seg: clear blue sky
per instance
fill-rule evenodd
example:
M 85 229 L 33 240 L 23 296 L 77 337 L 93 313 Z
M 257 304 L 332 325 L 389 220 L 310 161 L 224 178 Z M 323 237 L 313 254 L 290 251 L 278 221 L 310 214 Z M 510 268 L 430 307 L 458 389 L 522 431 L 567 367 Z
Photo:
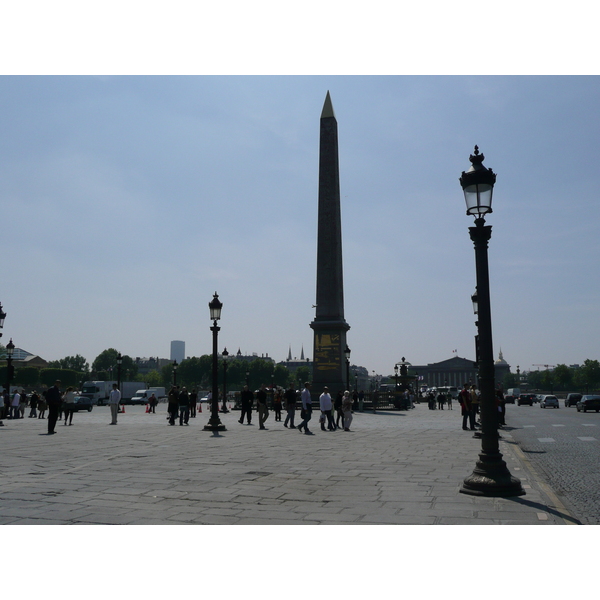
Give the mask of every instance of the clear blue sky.
M 486 156 L 485 165 L 497 172 L 489 256 L 495 353 L 524 370 L 535 364 L 581 363 L 586 358 L 600 358 L 600 287 L 598 273 L 600 82 L 599 77 L 487 76 L 314 76 L 54 77 L 0 77 L 2 214 L 4 246 L 11 260 L 3 259 L 1 301 L 8 314 L 3 339 L 49 360 L 80 353 L 91 362 L 104 348 L 113 347 L 131 356 L 168 355 L 170 340 L 185 340 L 187 356 L 211 352 L 208 305 L 215 289 L 224 303 L 219 346 L 232 351 L 267 353 L 277 360 L 285 360 L 290 344 L 294 355 L 312 356 L 312 321 L 315 296 L 319 115 L 329 89 L 339 127 L 346 316 L 353 362 L 386 375 L 403 355 L 415 365 L 460 356 L 472 358 L 475 327 L 470 298 L 475 286 L 474 256 L 459 178 L 476 143 Z

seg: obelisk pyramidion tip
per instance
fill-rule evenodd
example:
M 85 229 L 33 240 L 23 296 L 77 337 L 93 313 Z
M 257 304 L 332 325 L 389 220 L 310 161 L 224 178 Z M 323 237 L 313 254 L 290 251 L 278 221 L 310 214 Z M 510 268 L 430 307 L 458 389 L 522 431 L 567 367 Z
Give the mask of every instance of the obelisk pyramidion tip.
M 335 119 L 335 116 L 330 96 L 330 95 L 328 90 L 327 95 L 324 104 L 321 116 L 321 119 L 330 117 L 334 117 Z

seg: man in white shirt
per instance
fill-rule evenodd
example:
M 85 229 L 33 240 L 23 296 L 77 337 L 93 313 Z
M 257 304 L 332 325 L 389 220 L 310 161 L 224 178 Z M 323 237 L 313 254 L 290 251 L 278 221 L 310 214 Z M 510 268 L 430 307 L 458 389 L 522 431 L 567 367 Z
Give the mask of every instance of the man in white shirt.
M 336 428 L 332 414 L 333 403 L 327 386 L 325 386 L 324 390 L 319 399 L 320 405 L 320 409 L 322 414 L 321 429 L 325 432 L 325 418 L 327 419 L 328 425 L 328 429 L 333 432 Z
M 110 425 L 117 425 L 117 417 L 119 408 L 119 404 L 121 399 L 121 393 L 118 389 L 117 384 L 115 383 L 109 395 L 108 403 L 110 407 L 112 420 Z
M 301 431 L 304 426 L 305 434 L 312 435 L 312 432 L 309 430 L 307 425 L 310 420 L 312 416 L 312 402 L 310 390 L 311 385 L 309 382 L 305 382 L 303 391 L 301 395 L 302 405 L 302 410 L 301 414 L 302 420 L 297 429 Z

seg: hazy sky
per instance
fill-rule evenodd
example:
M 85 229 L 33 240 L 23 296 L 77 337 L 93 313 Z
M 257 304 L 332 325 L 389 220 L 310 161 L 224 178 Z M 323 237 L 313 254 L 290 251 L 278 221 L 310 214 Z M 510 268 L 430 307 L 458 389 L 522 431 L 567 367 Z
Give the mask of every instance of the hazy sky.
M 474 252 L 459 177 L 476 143 L 485 155 L 485 164 L 497 173 L 489 255 L 495 352 L 523 371 L 535 364 L 581 363 L 585 358 L 600 358 L 599 201 L 600 78 L 593 76 L 297 76 L 13 77 L 0 77 L 0 168 L 4 258 L 1 264 L 0 300 L 7 314 L 3 339 L 49 360 L 80 353 L 90 362 L 109 346 L 132 356 L 169 356 L 170 340 L 185 340 L 188 357 L 212 351 L 208 303 L 216 290 L 223 303 L 219 348 L 286 359 L 291 344 L 293 356 L 311 356 L 315 296 L 319 117 L 329 89 L 338 122 L 344 262 L 345 308 L 352 362 L 387 375 L 402 356 L 415 365 L 461 356 L 474 359 L 475 320 L 470 299 L 475 287 Z

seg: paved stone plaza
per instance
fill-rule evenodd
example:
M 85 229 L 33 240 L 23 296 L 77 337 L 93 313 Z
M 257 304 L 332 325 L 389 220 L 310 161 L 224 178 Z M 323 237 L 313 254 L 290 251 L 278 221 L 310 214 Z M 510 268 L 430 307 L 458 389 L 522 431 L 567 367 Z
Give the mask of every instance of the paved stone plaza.
M 117 426 L 109 426 L 109 408 L 96 406 L 91 413 L 75 413 L 72 427 L 57 423 L 57 435 L 46 436 L 46 421 L 28 418 L 6 422 L 0 430 L 2 477 L 0 487 L 0 524 L 286 524 L 567 524 L 576 522 L 511 441 L 510 431 L 502 432 L 501 450 L 512 474 L 521 479 L 527 495 L 514 498 L 478 498 L 458 493 L 463 479 L 472 472 L 482 442 L 461 429 L 460 410 L 429 411 L 424 403 L 407 412 L 355 413 L 351 431 L 321 432 L 316 412 L 311 422 L 312 437 L 286 428 L 270 412 L 266 431 L 259 431 L 255 412 L 252 426 L 238 424 L 239 411 L 220 416 L 228 430 L 217 436 L 202 429 L 209 419 L 206 409 L 186 426 L 167 426 L 165 404 L 160 404 L 155 415 L 146 414 L 144 407 L 127 407 Z

